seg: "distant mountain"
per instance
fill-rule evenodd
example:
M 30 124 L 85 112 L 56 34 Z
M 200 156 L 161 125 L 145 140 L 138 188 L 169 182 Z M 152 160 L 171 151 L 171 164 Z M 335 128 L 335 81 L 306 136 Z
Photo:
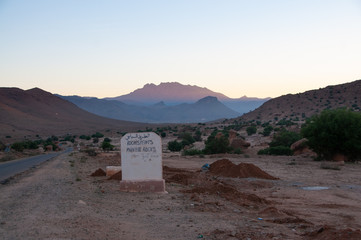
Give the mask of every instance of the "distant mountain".
M 334 109 L 344 107 L 352 109 L 355 111 L 360 111 L 361 105 L 361 79 L 353 82 L 349 83 L 332 86 L 330 86 L 316 90 L 307 91 L 303 93 L 286 95 L 272 99 L 266 102 L 261 106 L 255 110 L 242 116 L 241 118 L 247 121 L 251 120 L 268 121 L 278 121 L 282 119 L 303 120 L 326 109 Z
M 109 100 L 93 98 L 84 98 L 77 96 L 61 96 L 62 98 L 75 104 L 79 107 L 85 110 L 98 115 L 110 118 L 130 121 L 154 123 L 193 123 L 211 121 L 219 119 L 236 117 L 240 115 L 240 114 L 230 109 L 220 102 L 218 101 L 216 97 L 206 97 L 192 104 L 186 103 L 170 106 L 165 105 L 162 101 L 149 106 L 143 106 L 131 105 L 115 100 Z
M 193 85 L 185 85 L 175 82 L 168 82 L 166 83 L 160 83 L 159 85 L 151 84 L 147 84 L 142 88 L 136 90 L 128 94 L 111 98 L 104 98 L 107 100 L 114 100 L 121 101 L 124 103 L 133 105 L 148 106 L 162 101 L 169 105 L 177 105 L 183 103 L 193 103 L 198 100 L 208 96 L 212 96 L 217 98 L 221 102 L 233 110 L 241 114 L 246 113 L 255 109 L 271 98 L 259 99 L 261 98 L 249 98 L 245 96 L 238 98 L 230 98 L 223 94 L 209 90 L 209 89 L 200 87 Z
M 18 88 L 0 88 L 0 138 L 4 138 L 7 136 L 16 137 L 28 135 L 33 136 L 37 135 L 68 134 L 93 133 L 98 130 L 102 130 L 111 128 L 116 129 L 131 129 L 140 128 L 141 124 L 104 118 L 85 111 L 73 104 L 38 88 L 31 89 L 25 91 Z
M 115 100 L 122 101 L 126 103 L 144 103 L 153 104 L 162 101 L 166 102 L 168 104 L 172 104 L 187 103 L 194 102 L 200 99 L 208 96 L 212 96 L 216 97 L 221 101 L 231 99 L 226 96 L 220 93 L 214 92 L 206 88 L 202 88 L 197 86 L 185 85 L 175 82 L 169 82 L 165 83 L 160 83 L 159 85 L 151 84 L 147 84 L 142 88 L 138 89 L 128 94 L 112 98 L 106 98 L 109 100 Z

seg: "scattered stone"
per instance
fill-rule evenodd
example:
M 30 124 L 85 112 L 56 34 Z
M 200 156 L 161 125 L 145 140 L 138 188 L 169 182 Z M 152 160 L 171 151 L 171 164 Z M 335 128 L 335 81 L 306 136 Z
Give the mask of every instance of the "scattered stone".
M 299 155 L 304 153 L 311 152 L 311 151 L 307 145 L 308 144 L 306 144 L 308 140 L 306 138 L 302 138 L 291 145 L 290 148 L 293 152 L 293 155 Z

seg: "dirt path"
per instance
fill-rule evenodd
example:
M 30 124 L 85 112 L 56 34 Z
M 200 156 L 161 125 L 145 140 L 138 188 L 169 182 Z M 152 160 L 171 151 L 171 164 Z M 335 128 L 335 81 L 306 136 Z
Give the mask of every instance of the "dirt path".
M 90 157 L 80 153 L 72 153 L 63 155 L 21 175 L 4 185 L 0 185 L 0 239 L 7 239 L 232 239 L 360 239 L 361 233 L 357 230 L 361 228 L 361 188 L 360 177 L 361 166 L 357 164 L 347 165 L 340 171 L 319 169 L 319 163 L 304 158 L 250 158 L 227 156 L 234 163 L 246 162 L 253 163 L 270 174 L 281 179 L 275 180 L 226 178 L 196 171 L 205 163 L 210 163 L 222 158 L 186 158 L 171 154 L 164 154 L 164 164 L 175 169 L 164 172 L 168 194 L 134 193 L 123 193 L 118 191 L 118 182 L 104 177 L 91 177 L 90 174 L 100 167 L 104 169 L 108 165 L 120 165 L 119 155 L 111 153 Z M 328 190 L 310 191 L 301 189 L 308 186 L 328 186 Z

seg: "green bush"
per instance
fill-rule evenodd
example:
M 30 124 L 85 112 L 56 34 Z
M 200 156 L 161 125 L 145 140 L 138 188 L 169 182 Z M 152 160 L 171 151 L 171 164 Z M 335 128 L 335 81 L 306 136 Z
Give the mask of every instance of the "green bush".
M 257 132 L 257 128 L 254 126 L 250 126 L 246 128 L 246 129 L 248 136 L 250 136 L 256 133 Z
M 102 146 L 101 144 L 102 149 L 106 151 L 113 150 L 114 148 L 115 147 L 111 144 L 110 143 L 110 142 L 103 141 Z
M 16 142 L 12 144 L 11 147 L 13 149 L 16 151 L 21 152 L 24 150 L 24 145 L 20 142 Z
M 183 144 L 175 140 L 173 141 L 168 142 L 168 149 L 173 152 L 180 151 L 182 150 L 183 146 Z
M 231 149 L 229 146 L 229 141 L 227 137 L 223 136 L 222 136 L 218 138 L 215 137 L 215 134 L 213 134 L 209 136 L 205 143 L 206 145 L 204 151 L 205 154 L 210 154 L 225 153 L 231 150 Z
M 262 133 L 263 136 L 269 136 L 273 129 L 273 127 L 269 125 L 265 127 L 264 128 L 264 129 Z
M 189 145 L 194 143 L 195 141 L 195 140 L 191 134 L 187 132 L 180 134 L 179 137 L 182 141 L 183 146 Z
M 303 137 L 307 138 L 309 147 L 317 153 L 320 159 L 332 158 L 336 154 L 343 154 L 350 160 L 355 160 L 361 156 L 361 114 L 345 109 L 338 109 L 336 110 L 325 110 L 320 115 L 316 115 L 310 119 L 307 120 L 306 123 L 301 130 Z
M 201 141 L 202 141 L 202 132 L 199 130 L 198 129 L 195 133 L 194 138 L 194 140 L 198 142 Z
M 295 142 L 301 139 L 301 135 L 298 133 L 285 130 L 283 130 L 277 134 L 269 145 L 270 145 L 270 147 L 282 146 L 289 147 Z
M 105 136 L 101 133 L 97 132 L 91 136 L 93 137 L 91 138 L 101 138 Z
M 200 155 L 204 153 L 203 152 L 202 150 L 194 149 L 188 149 L 190 150 L 185 150 L 183 153 L 183 155 L 188 156 Z
M 86 140 L 90 140 L 92 138 L 90 136 L 82 135 L 78 138 Z
M 38 141 L 23 141 L 21 142 L 16 142 L 11 145 L 11 148 L 15 150 L 16 151 L 22 152 L 25 149 L 37 149 L 38 147 L 38 143 L 39 145 Z

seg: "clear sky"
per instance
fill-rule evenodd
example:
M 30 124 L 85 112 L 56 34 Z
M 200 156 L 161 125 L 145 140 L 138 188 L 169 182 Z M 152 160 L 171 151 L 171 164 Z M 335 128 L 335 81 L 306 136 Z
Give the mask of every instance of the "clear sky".
M 361 0 L 173 0 L 126 0 L 97 0 L 0 0 L 0 87 L 18 87 L 24 89 L 38 87 L 50 92 L 58 94 L 103 97 L 113 97 L 129 93 L 147 83 L 176 82 L 204 87 L 234 98 L 246 95 L 250 97 L 275 97 L 290 93 L 296 93 L 361 79 Z

